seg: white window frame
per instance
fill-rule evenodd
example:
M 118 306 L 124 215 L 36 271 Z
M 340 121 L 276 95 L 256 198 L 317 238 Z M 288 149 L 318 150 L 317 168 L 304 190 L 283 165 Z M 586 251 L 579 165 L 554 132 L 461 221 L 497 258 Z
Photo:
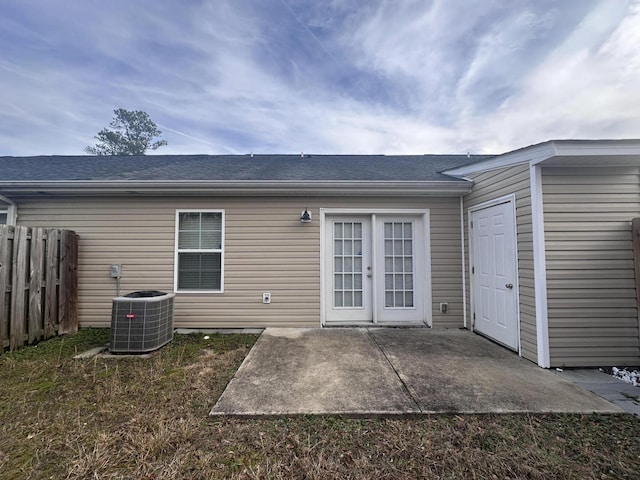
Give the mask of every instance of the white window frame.
M 220 209 L 177 209 L 175 215 L 175 233 L 174 256 L 174 292 L 179 293 L 198 293 L 196 294 L 224 293 L 224 274 L 225 270 L 224 266 L 225 260 L 225 211 Z M 179 253 L 220 253 L 221 257 L 220 290 L 198 290 L 178 289 L 178 267 Z M 217 249 L 179 249 L 179 219 L 181 213 L 221 213 L 221 248 Z
M 5 206 L 0 203 L 0 213 L 5 214 L 6 216 L 6 225 L 11 225 L 15 226 L 16 224 L 16 207 L 13 205 L 9 205 Z

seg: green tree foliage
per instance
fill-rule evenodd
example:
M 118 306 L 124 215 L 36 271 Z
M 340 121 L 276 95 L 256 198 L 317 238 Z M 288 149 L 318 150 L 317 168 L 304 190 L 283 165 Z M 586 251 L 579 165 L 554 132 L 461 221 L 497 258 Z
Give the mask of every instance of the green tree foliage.
M 94 146 L 89 146 L 84 149 L 87 153 L 95 155 L 144 155 L 147 150 L 154 150 L 168 143 L 164 140 L 154 140 L 154 138 L 159 137 L 161 132 L 145 111 L 127 110 L 122 108 L 114 110 L 115 116 L 107 128 L 100 131 L 94 138 L 99 142 Z

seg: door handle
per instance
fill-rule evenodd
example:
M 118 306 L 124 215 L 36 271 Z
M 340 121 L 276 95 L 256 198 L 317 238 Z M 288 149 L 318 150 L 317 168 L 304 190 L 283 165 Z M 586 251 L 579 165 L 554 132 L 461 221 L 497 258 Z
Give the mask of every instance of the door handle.
M 511 283 L 509 283 L 504 286 L 509 289 L 513 289 L 513 284 Z

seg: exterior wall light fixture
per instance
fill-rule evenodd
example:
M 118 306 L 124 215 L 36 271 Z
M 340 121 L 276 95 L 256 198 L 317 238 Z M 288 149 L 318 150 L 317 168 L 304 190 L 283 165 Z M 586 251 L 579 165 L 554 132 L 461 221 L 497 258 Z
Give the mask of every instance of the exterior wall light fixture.
M 303 213 L 302 211 L 300 217 L 300 222 L 303 223 L 310 223 L 312 220 L 311 214 L 310 213 L 306 207 Z

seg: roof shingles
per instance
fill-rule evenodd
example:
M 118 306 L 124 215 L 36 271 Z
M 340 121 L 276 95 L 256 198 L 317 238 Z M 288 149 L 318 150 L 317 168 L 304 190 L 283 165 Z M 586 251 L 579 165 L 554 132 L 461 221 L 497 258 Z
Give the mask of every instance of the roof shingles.
M 26 157 L 0 157 L 0 186 L 3 182 L 94 181 L 106 182 L 167 181 L 273 181 L 310 182 L 343 181 L 438 181 L 456 181 L 457 179 L 439 172 L 490 157 L 490 155 L 306 155 L 161 155 L 139 156 L 48 156 Z

